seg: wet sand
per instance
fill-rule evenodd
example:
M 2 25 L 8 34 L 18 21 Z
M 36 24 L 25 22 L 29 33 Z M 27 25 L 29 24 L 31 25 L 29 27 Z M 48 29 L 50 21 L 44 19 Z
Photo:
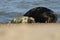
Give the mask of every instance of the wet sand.
M 38 24 L 0 24 L 0 40 L 60 40 L 60 23 L 45 23 L 47 24 L 41 23 L 42 24 L 36 23 Z

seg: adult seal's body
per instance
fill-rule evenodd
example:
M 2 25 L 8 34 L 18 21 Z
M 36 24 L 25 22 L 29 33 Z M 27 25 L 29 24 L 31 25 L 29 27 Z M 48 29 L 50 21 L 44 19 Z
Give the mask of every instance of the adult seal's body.
M 30 10 L 23 15 L 23 16 L 32 17 L 34 18 L 36 23 L 56 23 L 57 19 L 57 15 L 51 10 L 45 7 L 37 7 L 30 9 Z

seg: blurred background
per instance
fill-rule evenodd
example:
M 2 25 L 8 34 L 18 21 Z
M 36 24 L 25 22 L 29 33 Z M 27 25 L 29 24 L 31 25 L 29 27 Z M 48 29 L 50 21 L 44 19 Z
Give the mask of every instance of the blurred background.
M 60 0 L 0 0 L 0 22 L 7 22 L 12 20 L 13 18 L 22 16 L 22 15 L 32 8 L 37 7 L 41 7 L 39 6 L 43 7 L 46 7 L 54 11 L 58 16 L 58 23 L 60 20 Z

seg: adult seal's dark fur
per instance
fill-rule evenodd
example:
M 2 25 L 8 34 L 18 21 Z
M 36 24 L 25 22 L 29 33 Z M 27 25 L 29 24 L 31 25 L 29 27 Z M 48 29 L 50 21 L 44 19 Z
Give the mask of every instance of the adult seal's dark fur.
M 37 8 L 33 8 L 29 10 L 29 11 L 24 14 L 24 16 L 33 17 L 34 18 L 36 23 L 55 23 L 57 20 L 57 15 L 51 10 L 45 7 L 35 7 Z

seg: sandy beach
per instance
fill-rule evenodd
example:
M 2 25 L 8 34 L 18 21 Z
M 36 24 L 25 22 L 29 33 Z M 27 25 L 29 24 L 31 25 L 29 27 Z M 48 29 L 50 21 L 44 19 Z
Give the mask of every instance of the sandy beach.
M 36 23 L 38 24 L 0 24 L 0 40 L 60 40 L 60 23 L 45 23 L 47 24 L 41 23 L 42 24 Z

